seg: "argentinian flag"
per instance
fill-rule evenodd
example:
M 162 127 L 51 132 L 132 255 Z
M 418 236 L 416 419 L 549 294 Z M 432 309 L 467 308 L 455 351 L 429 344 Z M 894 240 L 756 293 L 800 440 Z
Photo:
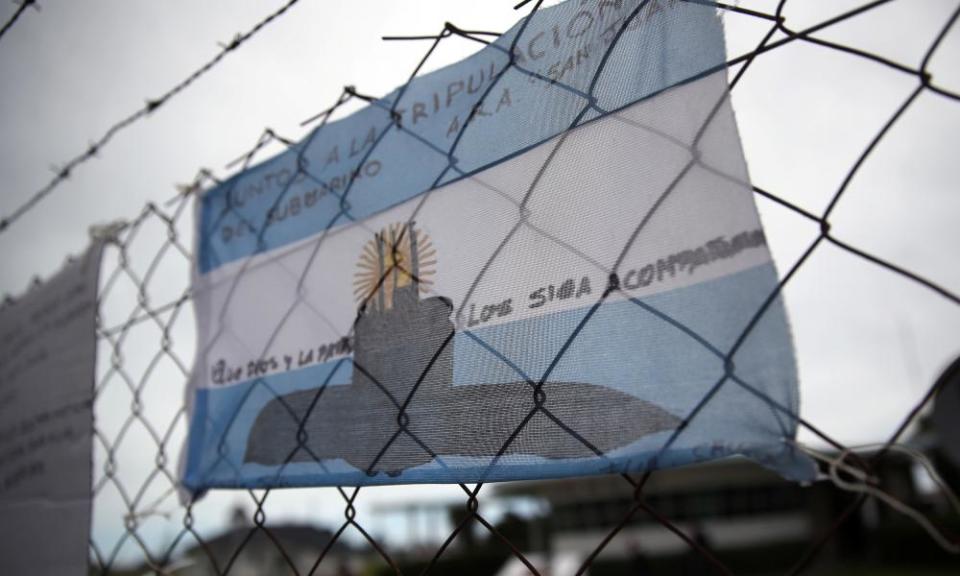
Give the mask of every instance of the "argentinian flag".
M 644 470 L 742 454 L 798 479 L 812 470 L 791 447 L 798 407 L 796 372 L 788 324 L 776 291 L 777 277 L 756 211 L 728 94 L 722 28 L 714 8 L 693 2 L 623 0 L 615 2 L 567 2 L 535 12 L 483 50 L 456 64 L 425 75 L 344 119 L 325 124 L 282 153 L 205 192 L 198 204 L 194 298 L 199 327 L 198 353 L 189 391 L 190 427 L 184 482 L 190 488 L 488 481 Z

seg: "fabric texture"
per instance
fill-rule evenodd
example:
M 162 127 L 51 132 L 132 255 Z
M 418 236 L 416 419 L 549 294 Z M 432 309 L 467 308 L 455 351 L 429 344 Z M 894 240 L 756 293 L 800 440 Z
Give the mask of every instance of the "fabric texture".
M 778 280 L 757 214 L 727 89 L 723 30 L 714 8 L 696 3 L 625 0 L 585 4 L 571 1 L 537 11 L 484 49 L 456 64 L 425 75 L 344 119 L 322 125 L 284 152 L 205 192 L 198 204 L 194 292 L 199 331 L 197 360 L 188 394 L 191 416 L 183 483 L 194 491 L 205 488 L 486 481 L 645 470 L 743 454 L 796 479 L 810 478 L 813 468 L 785 442 L 796 434 L 798 403 L 796 371 L 787 318 L 776 292 Z

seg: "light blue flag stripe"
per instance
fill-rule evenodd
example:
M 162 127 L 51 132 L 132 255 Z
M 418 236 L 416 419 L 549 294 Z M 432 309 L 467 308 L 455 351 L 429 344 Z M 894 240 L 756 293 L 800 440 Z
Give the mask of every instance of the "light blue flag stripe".
M 489 46 L 458 63 L 424 75 L 344 119 L 319 127 L 290 149 L 228 179 L 203 195 L 198 247 L 199 272 L 206 273 L 226 263 L 280 247 L 328 229 L 359 221 L 425 192 L 479 172 L 525 152 L 567 130 L 723 68 L 725 59 L 722 31 L 712 7 L 672 0 L 623 1 L 583 5 L 568 1 L 536 12 L 517 47 L 518 64 L 509 68 L 509 50 L 523 23 L 518 23 Z M 592 100 L 586 96 L 599 62 L 624 20 L 639 7 L 639 11 L 608 59 L 601 82 L 595 84 Z M 485 95 L 479 115 L 452 150 L 452 145 L 464 122 Z M 400 128 L 394 122 L 391 110 L 399 96 Z M 547 91 L 539 77 L 557 82 Z M 580 111 L 590 103 L 594 106 L 580 118 Z M 375 143 L 375 154 L 365 157 Z
M 399 476 L 369 475 L 339 458 L 315 462 L 293 461 L 281 467 L 243 462 L 250 432 L 263 408 L 278 397 L 299 391 L 315 392 L 320 384 L 331 387 L 349 386 L 354 370 L 348 357 L 329 361 L 300 370 L 268 376 L 225 389 L 200 390 L 191 425 L 189 473 L 183 481 L 191 488 L 332 485 L 366 485 L 452 481 L 465 482 L 543 478 L 596 473 L 614 473 L 680 465 L 734 455 L 746 455 L 794 479 L 809 479 L 813 471 L 808 460 L 782 441 L 796 435 L 798 406 L 792 349 L 783 335 L 788 328 L 782 306 L 772 306 L 734 358 L 739 381 L 729 381 L 666 451 L 662 448 L 674 431 L 667 430 L 641 438 L 598 458 L 550 459 L 527 455 L 508 457 L 492 468 L 493 457 L 449 457 L 409 469 Z M 762 265 L 738 274 L 642 299 L 639 303 L 624 301 L 605 306 L 566 353 L 551 380 L 583 379 L 641 396 L 683 419 L 724 374 L 723 356 L 776 285 L 776 274 L 771 265 Z M 535 381 L 588 308 L 581 308 L 546 316 L 456 334 L 453 386 L 481 386 L 518 380 L 518 370 Z M 506 341 L 519 331 L 543 346 L 541 356 L 509 359 L 516 369 L 502 361 L 491 362 L 491 351 L 510 350 Z M 549 399 L 552 385 L 544 387 Z

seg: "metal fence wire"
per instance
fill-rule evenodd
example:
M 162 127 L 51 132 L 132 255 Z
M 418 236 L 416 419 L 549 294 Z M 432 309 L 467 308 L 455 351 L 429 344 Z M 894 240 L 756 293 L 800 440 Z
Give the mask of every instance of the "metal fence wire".
M 136 219 L 116 225 L 114 240 L 107 248 L 102 275 L 98 329 L 99 360 L 96 401 L 94 516 L 110 513 L 116 539 L 108 541 L 95 531 L 90 543 L 92 574 L 155 573 L 246 574 L 238 559 L 253 546 L 271 550 L 272 565 L 259 564 L 261 573 L 322 574 L 351 573 L 350 555 L 367 557 L 371 573 L 467 573 L 472 567 L 456 563 L 456 540 L 472 540 L 479 531 L 501 556 L 515 558 L 533 575 L 549 572 L 508 525 L 491 518 L 485 506 L 491 491 L 485 484 L 461 485 L 463 507 L 451 514 L 452 528 L 439 544 L 414 562 L 403 552 L 391 549 L 356 506 L 367 487 L 310 488 L 299 491 L 339 495 L 343 521 L 329 534 L 300 532 L 268 518 L 268 503 L 277 498 L 275 490 L 243 490 L 254 513 L 229 537 L 213 536 L 204 527 L 204 500 L 178 504 L 177 459 L 187 426 L 183 396 L 194 354 L 189 270 L 192 265 L 191 207 L 199 190 L 219 182 L 210 171 L 201 171 L 194 183 L 165 205 L 148 205 Z M 773 191 L 753 186 L 755 194 L 790 211 L 796 218 L 814 223 L 820 231 L 799 257 L 784 268 L 779 284 L 728 351 L 719 351 L 678 321 L 667 319 L 725 361 L 726 373 L 678 428 L 678 435 L 721 386 L 738 385 L 733 357 L 765 311 L 817 251 L 829 244 L 893 275 L 897 275 L 928 290 L 930 295 L 960 306 L 960 295 L 917 273 L 845 241 L 830 221 L 848 186 L 900 118 L 927 92 L 956 104 L 960 95 L 936 83 L 929 64 L 960 14 L 959 4 L 942 24 L 919 65 L 913 66 L 817 35 L 834 26 L 861 18 L 894 0 L 876 0 L 798 30 L 784 16 L 787 0 L 782 0 L 769 12 L 702 0 L 679 0 L 715 6 L 718 11 L 763 21 L 768 31 L 753 49 L 728 61 L 730 90 L 735 90 L 757 60 L 791 44 L 804 43 L 851 56 L 913 80 L 916 86 L 882 124 L 851 166 L 822 213 L 812 213 Z M 869 500 L 900 504 L 886 493 L 885 464 L 902 451 L 897 442 L 946 381 L 946 377 L 936 381 L 917 404 L 906 410 L 895 433 L 868 456 L 860 456 L 799 415 L 790 416 L 837 451 L 822 467 L 833 472 L 838 486 L 862 481 L 852 494 L 829 484 L 825 488 L 839 496 L 839 511 L 823 531 L 810 539 L 784 570 L 787 574 L 803 574 Z M 576 574 L 601 573 L 600 554 L 640 517 L 665 528 L 701 562 L 698 572 L 732 574 L 736 568 L 715 551 L 682 519 L 672 518 L 666 501 L 649 496 L 648 489 L 662 472 L 650 472 L 637 476 L 620 476 L 624 496 L 593 551 L 580 561 Z M 416 76 L 440 43 L 455 37 L 487 45 L 495 33 L 463 29 L 449 23 L 435 35 L 384 38 L 425 42 L 430 46 L 409 77 Z M 294 142 L 267 130 L 237 163 L 244 169 L 268 146 L 294 146 Z M 916 532 L 950 550 L 959 543 L 946 529 L 921 516 Z M 360 100 L 383 106 L 379 101 L 347 86 L 332 106 L 308 122 L 324 122 L 350 101 Z M 619 285 L 614 279 L 570 336 L 572 340 Z M 540 8 L 540 2 L 518 4 L 528 19 Z M 620 33 L 646 4 L 646 0 L 620 23 Z M 530 382 L 532 395 L 549 395 L 541 382 Z M 305 538 L 317 551 L 307 559 L 300 553 Z M 581 116 L 596 107 L 589 94 L 585 94 Z M 161 523 L 165 532 L 161 546 L 152 535 L 158 533 L 152 523 Z M 400 115 L 392 108 L 396 121 L 387 130 L 405 130 Z M 42 195 L 69 177 L 69 166 Z M 459 135 L 448 150 L 438 150 L 452 161 Z M 511 60 L 510 66 L 527 75 L 539 76 Z M 689 165 L 700 162 L 693 139 Z M 129 567 L 130 556 L 141 559 L 135 571 Z M 397 434 L 404 432 L 400 407 Z M 353 182 L 337 194 L 345 199 Z M 825 490 L 822 483 L 801 491 Z M 190 565 L 182 564 L 185 551 L 189 551 Z M 130 407 L 123 415 L 115 411 L 124 404 Z M 256 228 L 261 236 L 271 220 Z M 460 128 L 460 135 L 470 125 L 470 118 Z M 541 400 L 530 415 L 543 408 Z

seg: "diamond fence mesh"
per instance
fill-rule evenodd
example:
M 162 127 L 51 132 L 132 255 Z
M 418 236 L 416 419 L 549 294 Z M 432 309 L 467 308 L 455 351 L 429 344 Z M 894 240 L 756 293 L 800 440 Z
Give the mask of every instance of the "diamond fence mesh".
M 914 406 L 904 407 L 902 422 L 885 443 L 862 457 L 798 414 L 788 415 L 837 452 L 824 458 L 823 471 L 832 473 L 836 485 L 797 488 L 804 492 L 825 491 L 835 504 L 834 515 L 786 559 L 778 558 L 765 570 L 743 569 L 744 563 L 714 550 L 690 518 L 672 517 L 670 501 L 647 493 L 662 472 L 619 476 L 623 496 L 614 510 L 607 507 L 602 533 L 589 554 L 576 559 L 574 568 L 549 567 L 534 539 L 517 532 L 495 509 L 497 498 L 487 484 L 459 485 L 460 503 L 449 508 L 449 531 L 413 556 L 408 547 L 388 546 L 372 515 L 360 513 L 359 503 L 372 488 L 346 487 L 290 490 L 243 490 L 247 515 L 227 537 L 212 534 L 210 514 L 222 515 L 223 491 L 184 505 L 178 503 L 177 463 L 187 427 L 184 393 L 195 350 L 190 285 L 193 239 L 191 208 L 197 192 L 218 180 L 203 170 L 192 185 L 165 205 L 148 205 L 137 218 L 113 227 L 114 241 L 107 247 L 101 279 L 95 445 L 94 514 L 97 527 L 90 544 L 92 573 L 231 574 L 475 573 L 483 568 L 460 553 L 479 533 L 495 553 L 494 573 L 507 558 L 519 563 L 519 573 L 617 573 L 603 562 L 603 552 L 640 521 L 659 526 L 700 562 L 681 566 L 687 573 L 782 572 L 794 574 L 808 572 L 823 550 L 845 536 L 844 525 L 857 521 L 867 502 L 903 505 L 889 494 L 888 462 L 903 450 L 897 443 L 948 378 L 939 379 Z M 852 181 L 902 117 L 926 93 L 958 105 L 960 95 L 936 83 L 929 65 L 960 14 L 959 4 L 942 23 L 919 65 L 909 65 L 818 35 L 833 26 L 860 19 L 893 0 L 869 2 L 798 30 L 785 16 L 788 0 L 762 11 L 729 4 L 686 0 L 765 23 L 768 31 L 752 50 L 729 60 L 729 87 L 734 93 L 757 60 L 797 43 L 814 44 L 829 54 L 844 53 L 867 65 L 878 66 L 913 81 L 914 87 L 867 142 L 822 211 L 813 213 L 773 190 L 752 187 L 756 195 L 817 226 L 820 231 L 794 262 L 781 262 L 781 281 L 730 350 L 719 350 L 688 327 L 635 299 L 634 303 L 674 326 L 724 361 L 725 372 L 664 446 L 664 450 L 722 386 L 750 386 L 738 378 L 733 358 L 766 309 L 793 279 L 803 273 L 812 255 L 831 245 L 878 269 L 923 287 L 929 295 L 960 306 L 959 295 L 922 275 L 844 240 L 830 219 Z M 329 532 L 299 530 L 270 517 L 271 503 L 285 497 L 300 502 L 308 512 L 318 506 L 342 509 L 342 521 Z M 494 33 L 465 30 L 448 23 L 437 35 L 390 38 L 428 42 L 429 49 L 409 77 L 415 77 L 440 43 L 455 37 L 487 45 Z M 911 530 L 954 552 L 958 541 L 943 527 L 920 515 Z M 294 143 L 268 130 L 237 163 L 244 169 L 270 146 L 292 147 Z M 383 105 L 349 86 L 331 107 L 310 121 L 325 122 L 352 99 Z M 501 448 L 501 454 L 534 414 L 544 410 L 544 379 L 528 382 L 537 402 L 526 419 Z M 592 315 L 620 285 L 613 279 L 568 340 L 573 341 Z M 403 416 L 410 397 L 398 405 L 397 428 L 384 450 L 398 437 L 408 433 Z M 647 1 L 620 22 L 607 50 L 612 50 L 620 36 Z M 600 111 L 591 93 L 579 93 L 584 105 L 573 126 L 588 112 Z M 697 138 L 687 145 L 691 158 L 674 182 L 699 161 Z M 458 136 L 449 149 L 432 148 L 450 161 L 445 171 L 454 169 Z M 396 120 L 386 130 L 407 130 L 395 108 L 387 110 Z M 637 561 L 621 573 L 646 573 L 652 568 Z M 511 68 L 541 80 L 549 80 L 511 60 Z M 345 202 L 352 180 L 341 191 L 328 190 Z M 300 437 L 288 460 L 308 447 Z M 519 5 L 533 15 L 541 3 Z M 262 239 L 266 224 L 250 223 Z M 510 233 L 529 225 L 521 216 Z M 568 433 L 589 447 L 589 442 L 568 427 Z M 603 269 L 615 277 L 619 262 Z M 558 89 L 576 90 L 552 79 Z M 382 284 L 393 270 L 388 269 L 377 281 Z M 639 232 L 649 215 L 637 221 Z M 311 178 L 306 166 L 297 169 Z

